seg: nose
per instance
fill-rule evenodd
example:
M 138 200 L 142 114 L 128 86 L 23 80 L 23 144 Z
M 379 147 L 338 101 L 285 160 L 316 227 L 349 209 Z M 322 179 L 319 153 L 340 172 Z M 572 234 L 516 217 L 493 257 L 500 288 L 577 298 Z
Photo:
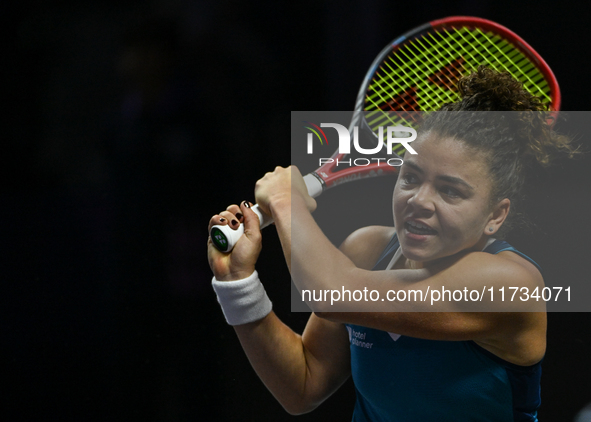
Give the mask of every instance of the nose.
M 417 187 L 412 196 L 410 196 L 407 202 L 408 204 L 417 210 L 423 210 L 433 212 L 435 211 L 435 206 L 434 197 L 435 193 L 431 187 L 426 184 Z

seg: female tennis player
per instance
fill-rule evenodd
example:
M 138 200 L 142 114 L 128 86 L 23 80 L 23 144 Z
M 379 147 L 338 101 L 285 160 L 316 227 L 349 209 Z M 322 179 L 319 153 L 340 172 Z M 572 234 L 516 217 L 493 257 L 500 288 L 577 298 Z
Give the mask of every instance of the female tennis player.
M 244 349 L 259 377 L 289 413 L 298 414 L 312 411 L 352 375 L 357 395 L 353 421 L 536 421 L 540 400 L 541 362 L 546 348 L 546 315 L 543 305 L 535 301 L 507 303 L 486 296 L 487 313 L 471 303 L 452 302 L 438 308 L 448 312 L 429 312 L 429 302 L 374 302 L 387 312 L 331 312 L 328 306 L 312 314 L 302 335 L 296 334 L 276 317 L 254 267 L 262 244 L 258 220 L 246 201 L 212 217 L 208 226 L 245 224 L 245 233 L 230 254 L 220 253 L 209 240 L 209 263 L 215 275 L 213 285 L 229 325 L 233 325 Z M 261 209 L 273 216 L 288 265 L 297 286 L 316 286 L 320 289 L 377 290 L 382 298 L 390 291 L 437 289 L 486 291 L 514 287 L 532 290 L 543 287 L 543 278 L 536 263 L 498 238 L 514 223 L 514 207 L 529 164 L 546 164 L 554 153 L 575 151 L 569 140 L 550 130 L 543 103 L 523 90 L 520 83 L 507 74 L 482 67 L 458 83 L 462 101 L 442 107 L 444 111 L 462 111 L 467 113 L 433 113 L 423 122 L 413 145 L 417 155 L 406 154 L 393 194 L 394 227 L 365 227 L 351 234 L 337 250 L 323 234 L 310 215 L 317 205 L 308 193 L 297 168 L 278 168 L 257 182 L 254 196 Z M 514 111 L 500 116 L 478 111 Z

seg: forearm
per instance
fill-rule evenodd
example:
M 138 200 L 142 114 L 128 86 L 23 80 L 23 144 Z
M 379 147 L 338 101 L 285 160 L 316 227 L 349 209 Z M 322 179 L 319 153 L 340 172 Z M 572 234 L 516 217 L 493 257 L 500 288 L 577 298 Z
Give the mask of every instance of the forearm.
M 328 289 L 340 287 L 333 283 L 336 280 L 343 280 L 343 275 L 358 269 L 353 262 L 337 249 L 326 237 L 316 223 L 307 208 L 303 199 L 294 196 L 291 201 L 272 206 L 273 215 L 276 223 L 276 227 L 291 274 L 298 288 L 311 287 L 319 289 Z
M 256 272 L 243 280 L 238 280 L 221 282 L 216 279 L 212 280 L 212 284 L 227 322 L 233 326 L 253 367 L 264 383 L 285 408 L 291 413 L 301 410 L 301 406 L 304 399 L 307 364 L 302 338 L 279 320 L 272 311 L 272 305 Z
M 291 250 L 292 240 L 291 238 L 292 234 L 291 230 L 292 228 L 292 205 L 291 197 L 289 196 L 270 204 L 270 209 L 274 219 L 277 232 L 279 236 L 284 255 L 289 270 L 291 273 Z

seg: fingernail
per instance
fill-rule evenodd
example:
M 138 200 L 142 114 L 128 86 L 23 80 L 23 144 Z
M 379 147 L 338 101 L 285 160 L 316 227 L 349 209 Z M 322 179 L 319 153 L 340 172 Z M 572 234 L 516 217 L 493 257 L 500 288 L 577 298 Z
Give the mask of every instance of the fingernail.
M 239 224 L 240 223 L 236 220 L 232 220 L 231 223 L 234 227 L 235 226 Z
M 219 222 L 220 220 L 220 222 L 224 222 L 227 220 L 224 218 L 220 218 Z
M 243 201 L 243 205 L 248 208 L 250 208 L 250 204 L 246 201 Z
M 243 216 L 241 213 L 236 213 L 236 218 L 237 216 L 238 220 L 242 220 Z

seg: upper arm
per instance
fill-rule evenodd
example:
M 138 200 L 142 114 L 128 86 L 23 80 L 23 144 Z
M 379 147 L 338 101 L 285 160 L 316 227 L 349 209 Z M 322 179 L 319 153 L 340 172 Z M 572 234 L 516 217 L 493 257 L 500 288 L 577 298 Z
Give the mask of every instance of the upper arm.
M 331 321 L 325 318 L 320 318 L 313 312 L 302 335 L 302 342 L 306 358 L 307 368 L 305 390 L 310 402 L 315 407 L 331 395 L 350 375 L 350 354 L 348 333 L 343 323 Z M 393 234 L 393 228 L 377 226 L 372 226 L 359 229 L 349 235 L 341 245 L 340 250 L 357 266 L 361 268 L 371 268 Z M 378 239 L 375 243 L 377 247 L 370 249 L 365 246 L 369 237 Z
M 312 407 L 316 407 L 337 390 L 346 380 L 350 374 L 350 355 L 348 334 L 344 324 L 323 319 L 312 313 L 304 331 L 302 335 L 302 341 L 307 364 L 306 381 L 304 387 L 307 402 Z

